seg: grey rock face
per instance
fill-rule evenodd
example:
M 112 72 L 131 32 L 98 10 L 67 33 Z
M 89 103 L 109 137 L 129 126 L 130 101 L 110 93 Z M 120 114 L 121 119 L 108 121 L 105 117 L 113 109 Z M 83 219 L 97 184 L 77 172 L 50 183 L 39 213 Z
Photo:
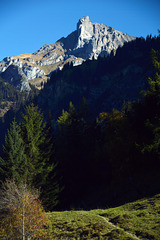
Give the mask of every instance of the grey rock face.
M 135 37 L 133 37 L 125 33 L 120 32 L 114 29 L 103 24 L 93 23 L 90 21 L 88 16 L 80 19 L 77 25 L 77 30 L 70 35 L 66 38 L 60 39 L 59 41 L 63 43 L 65 48 L 69 51 L 74 55 L 78 57 L 81 57 L 85 59 L 91 58 L 94 56 L 95 60 L 103 51 L 103 55 L 107 55 L 111 53 L 112 50 L 116 50 L 119 46 L 123 46 L 124 43 L 130 41 L 135 40 Z M 69 49 L 68 42 L 72 42 L 71 47 L 73 47 Z M 74 42 L 74 47 L 73 45 Z
M 24 74 L 26 75 L 27 80 L 31 80 L 37 78 L 41 78 L 45 75 L 44 71 L 40 69 L 37 67 L 35 67 L 25 64 L 22 69 Z
M 7 57 L 3 59 L 0 63 L 0 73 L 5 71 L 9 65 L 13 64 L 18 66 L 21 67 L 22 67 L 22 64 L 19 58 L 15 59 L 12 57 Z
M 77 45 L 75 48 L 75 49 L 79 48 L 83 48 L 86 43 L 89 43 L 89 41 L 93 36 L 94 35 L 93 30 L 93 25 L 91 21 L 90 21 L 88 16 L 86 17 L 84 17 L 80 19 L 77 25 L 78 40 Z
M 60 55 L 55 52 L 51 52 L 51 53 L 49 52 L 45 58 L 43 58 L 40 62 L 39 60 L 38 65 L 42 66 L 46 66 L 51 65 L 57 63 L 61 61 L 63 61 L 64 58 L 63 55 Z
M 18 90 L 23 91 L 30 91 L 30 87 L 27 79 L 21 68 L 16 65 L 13 65 L 13 64 L 9 66 L 2 74 L 2 76 L 6 82 L 8 82 L 16 87 Z

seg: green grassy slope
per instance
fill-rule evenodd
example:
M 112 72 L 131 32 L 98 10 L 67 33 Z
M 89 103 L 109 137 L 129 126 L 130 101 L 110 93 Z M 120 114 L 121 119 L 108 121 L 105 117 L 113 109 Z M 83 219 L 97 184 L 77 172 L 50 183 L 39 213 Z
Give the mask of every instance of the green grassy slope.
M 144 199 L 123 205 L 119 207 L 107 209 L 100 209 L 88 211 L 74 211 L 54 212 L 50 213 L 50 217 L 52 222 L 52 231 L 53 239 L 104 239 L 108 240 L 121 239 L 121 240 L 144 239 L 149 240 L 147 239 L 160 240 L 160 194 L 150 198 Z

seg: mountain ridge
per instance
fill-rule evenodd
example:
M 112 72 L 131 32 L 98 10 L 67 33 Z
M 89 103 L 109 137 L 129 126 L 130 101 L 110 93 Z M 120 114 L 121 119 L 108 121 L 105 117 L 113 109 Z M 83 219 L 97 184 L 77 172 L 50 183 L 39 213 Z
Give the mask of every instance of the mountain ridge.
M 52 72 L 58 69 L 62 69 L 65 64 L 72 62 L 73 66 L 76 66 L 81 64 L 88 59 L 92 59 L 93 57 L 97 59 L 99 55 L 102 56 L 108 56 L 112 51 L 116 51 L 119 46 L 123 46 L 125 42 L 127 42 L 137 39 L 125 33 L 122 33 L 106 25 L 97 23 L 92 23 L 87 16 L 80 19 L 77 24 L 77 29 L 71 33 L 65 38 L 63 37 L 53 44 L 47 44 L 43 45 L 40 49 L 35 52 L 31 54 L 26 53 L 17 56 L 9 57 L 4 58 L 0 63 L 0 73 L 7 72 L 4 76 L 12 75 L 12 79 L 14 76 L 10 73 L 10 69 L 7 68 L 11 65 L 17 66 L 17 71 L 22 70 L 26 77 L 26 81 L 34 85 L 40 89 L 41 87 L 41 82 L 45 83 Z M 15 86 L 24 91 L 28 91 L 31 89 L 19 85 L 21 84 L 20 82 Z M 11 82 L 11 77 L 4 77 L 4 81 Z M 17 79 L 16 73 L 15 75 L 15 79 Z

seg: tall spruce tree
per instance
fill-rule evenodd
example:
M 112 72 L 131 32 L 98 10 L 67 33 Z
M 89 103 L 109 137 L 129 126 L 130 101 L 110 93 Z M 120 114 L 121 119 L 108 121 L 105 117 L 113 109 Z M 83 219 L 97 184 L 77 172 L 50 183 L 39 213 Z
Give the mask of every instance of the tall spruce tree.
M 51 126 L 47 126 L 46 122 L 44 120 L 43 115 L 38 107 L 31 104 L 26 107 L 25 112 L 22 116 L 23 116 L 22 127 L 22 135 L 24 143 L 25 149 L 25 153 L 27 157 L 27 168 L 29 172 L 28 176 L 27 183 L 35 187 L 41 188 L 41 198 L 47 210 L 52 210 L 58 204 L 59 186 L 57 179 L 56 168 L 57 165 L 55 161 L 54 154 L 53 138 L 50 133 L 51 131 Z
M 43 115 L 36 105 L 35 107 L 34 104 L 31 104 L 25 108 L 25 114 L 23 114 L 22 131 L 22 135 L 24 142 L 25 147 L 25 151 L 27 158 L 27 166 L 28 170 L 30 173 L 30 175 L 28 175 L 28 183 L 29 183 L 36 186 L 37 187 L 41 186 L 46 183 L 46 179 L 49 174 L 53 169 L 55 164 L 51 164 L 50 161 L 51 152 L 52 148 L 52 144 L 47 134 L 46 123 L 44 122 Z
M 26 157 L 24 149 L 23 140 L 21 134 L 21 129 L 19 125 L 17 124 L 15 120 L 11 123 L 11 124 L 6 136 L 5 137 L 5 143 L 3 147 L 3 151 L 2 158 L 0 158 L 0 177 L 1 181 L 3 181 L 7 178 L 12 178 L 18 183 L 19 183 L 24 180 L 27 176 L 28 175 L 26 165 Z

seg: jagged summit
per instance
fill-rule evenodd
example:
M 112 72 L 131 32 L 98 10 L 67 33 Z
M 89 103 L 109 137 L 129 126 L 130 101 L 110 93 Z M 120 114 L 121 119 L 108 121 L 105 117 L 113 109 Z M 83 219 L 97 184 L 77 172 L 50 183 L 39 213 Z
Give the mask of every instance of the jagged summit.
M 100 55 L 105 56 L 111 53 L 112 50 L 116 50 L 119 46 L 123 46 L 124 43 L 134 40 L 135 38 L 125 33 L 125 34 L 103 24 L 96 23 L 92 23 L 88 16 L 85 16 L 78 20 L 77 29 L 70 34 L 65 38 L 63 37 L 53 44 L 46 44 L 34 53 L 32 54 L 22 54 L 18 56 L 11 57 L 7 57 L 0 61 L 0 73 L 7 71 L 7 68 L 12 64 L 19 67 L 26 76 L 26 81 L 29 81 L 38 87 L 41 86 L 40 83 L 45 81 L 52 71 L 58 69 L 62 69 L 64 65 L 68 62 L 72 62 L 74 66 L 78 65 L 87 59 L 91 59 L 94 55 L 95 60 Z M 23 92 L 30 88 L 23 88 L 24 84 L 20 88 Z M 17 80 L 16 71 L 15 72 L 15 77 L 12 73 L 12 78 Z M 8 76 L 8 74 L 3 74 L 3 77 Z
M 78 37 L 81 37 L 82 34 L 84 38 L 89 39 L 93 36 L 93 25 L 91 21 L 90 21 L 88 16 L 84 17 L 83 17 L 78 21 L 77 25 Z
M 83 24 L 84 22 L 88 23 L 86 22 L 90 23 L 88 22 L 92 23 L 89 18 L 89 16 L 85 16 L 81 18 L 80 18 L 77 24 L 77 30 L 79 27 L 79 25 Z
M 77 30 L 75 31 L 66 38 L 63 38 L 58 41 L 62 43 L 63 43 L 65 48 L 68 50 L 70 50 L 69 53 L 74 55 L 78 57 L 81 57 L 85 59 L 91 58 L 94 56 L 95 60 L 100 54 L 102 55 L 106 55 L 110 54 L 112 50 L 116 50 L 119 46 L 123 46 L 124 43 L 130 41 L 135 40 L 135 37 L 129 35 L 116 30 L 111 27 L 108 27 L 107 25 L 96 23 L 92 23 L 89 18 L 88 16 L 84 17 L 83 17 L 78 21 L 77 26 Z M 67 43 L 71 43 L 70 45 Z

